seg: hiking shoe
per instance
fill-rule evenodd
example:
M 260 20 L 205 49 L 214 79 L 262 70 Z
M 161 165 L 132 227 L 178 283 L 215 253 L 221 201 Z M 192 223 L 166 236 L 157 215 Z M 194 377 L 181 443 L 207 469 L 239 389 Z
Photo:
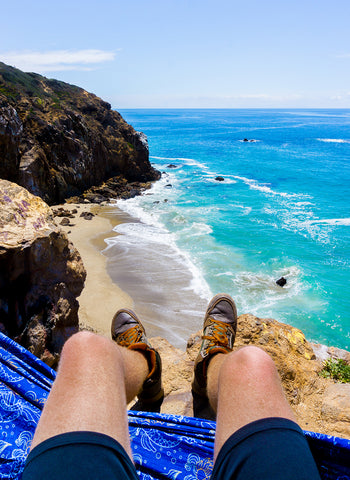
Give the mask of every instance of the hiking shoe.
M 145 329 L 134 312 L 130 310 L 120 309 L 114 316 L 112 321 L 111 330 L 112 339 L 119 345 L 143 353 L 148 363 L 149 371 L 138 397 L 137 410 L 159 411 L 164 397 L 164 392 L 161 381 L 161 359 L 159 354 L 150 344 L 146 336 Z
M 207 397 L 206 386 L 207 388 L 207 370 L 210 359 L 217 353 L 228 353 L 232 351 L 236 333 L 237 325 L 237 313 L 235 304 L 233 300 L 229 295 L 223 294 L 217 294 L 210 302 L 206 311 L 203 328 L 202 344 L 198 355 L 195 361 L 194 370 L 194 379 L 192 385 L 192 393 L 201 397 Z

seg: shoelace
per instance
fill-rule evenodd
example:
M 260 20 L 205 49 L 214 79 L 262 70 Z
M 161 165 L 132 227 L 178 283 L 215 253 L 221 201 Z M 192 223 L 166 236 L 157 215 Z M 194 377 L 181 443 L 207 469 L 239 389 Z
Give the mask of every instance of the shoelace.
M 210 325 L 210 327 L 212 327 L 210 335 L 203 335 L 202 338 L 204 340 L 208 340 L 210 344 L 206 347 L 209 348 L 217 346 L 227 347 L 227 348 L 231 349 L 231 348 L 229 344 L 229 338 L 227 334 L 227 326 L 228 325 L 215 322 L 214 324 Z
M 133 327 L 124 332 L 119 335 L 117 343 L 121 346 L 125 346 L 127 347 L 132 344 L 138 343 L 142 340 L 143 332 L 142 328 L 138 325 L 135 325 L 135 327 Z

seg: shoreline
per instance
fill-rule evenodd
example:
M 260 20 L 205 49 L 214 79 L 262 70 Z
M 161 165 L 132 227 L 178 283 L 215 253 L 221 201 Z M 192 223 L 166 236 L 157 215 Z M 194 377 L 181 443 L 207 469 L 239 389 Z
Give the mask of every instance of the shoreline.
M 62 207 L 66 210 L 78 210 L 74 218 L 70 219 L 70 225 L 61 225 L 62 218 L 56 216 L 55 220 L 64 231 L 81 256 L 87 273 L 85 284 L 81 294 L 78 298 L 79 304 L 79 324 L 80 328 L 90 329 L 97 333 L 110 338 L 110 327 L 113 316 L 119 308 L 133 308 L 134 304 L 133 299 L 116 284 L 112 280 L 107 271 L 107 257 L 102 254 L 102 250 L 107 246 L 104 240 L 107 236 L 111 237 L 115 234 L 112 229 L 119 223 L 115 213 L 115 207 L 90 204 L 67 204 L 54 206 L 53 210 Z M 84 212 L 90 212 L 94 214 L 91 220 L 87 220 L 79 215 Z
M 102 251 L 108 247 L 106 238 L 111 239 L 119 234 L 112 229 L 123 222 L 123 215 L 128 221 L 131 217 L 114 205 L 78 204 L 66 204 L 53 206 L 53 210 L 62 207 L 67 211 L 77 210 L 75 217 L 71 219 L 71 225 L 60 225 L 61 219 L 55 215 L 55 220 L 65 232 L 70 240 L 81 255 L 87 274 L 84 289 L 78 298 L 79 304 L 79 325 L 81 329 L 87 329 L 110 338 L 110 327 L 112 319 L 117 310 L 121 308 L 133 309 L 141 317 L 149 337 L 163 337 L 176 348 L 185 349 L 187 340 L 195 332 L 201 329 L 202 325 L 201 320 L 197 328 L 191 329 L 185 339 L 171 338 L 167 335 L 170 325 L 163 321 L 164 312 L 167 306 L 161 298 L 152 295 L 150 304 L 145 304 L 140 296 L 144 287 L 139 285 L 134 285 L 134 298 L 125 291 L 129 285 L 122 272 L 120 276 L 113 275 L 113 268 L 109 265 L 110 259 Z M 318 361 L 324 361 L 328 358 L 338 358 L 349 359 L 349 352 L 339 347 L 329 346 L 314 342 L 310 342 Z M 87 220 L 79 215 L 85 212 L 94 214 L 91 220 Z M 200 318 L 206 307 L 203 302 Z M 170 277 L 165 283 L 171 283 Z M 159 301 L 159 305 L 154 302 Z

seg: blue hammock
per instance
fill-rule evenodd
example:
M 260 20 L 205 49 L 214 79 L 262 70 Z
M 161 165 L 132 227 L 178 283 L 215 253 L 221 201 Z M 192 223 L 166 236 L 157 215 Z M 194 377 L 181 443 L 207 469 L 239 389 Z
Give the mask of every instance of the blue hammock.
M 165 479 L 180 480 L 204 480 L 209 478 L 213 467 L 213 453 L 215 429 L 215 422 L 190 417 L 129 411 L 129 425 L 134 458 L 141 480 Z M 12 340 L 0 333 L 0 479 L 16 479 L 20 478 L 30 446 L 35 428 L 55 377 L 55 372 L 22 347 Z M 312 432 L 305 432 L 323 480 L 350 480 L 350 440 L 325 435 Z

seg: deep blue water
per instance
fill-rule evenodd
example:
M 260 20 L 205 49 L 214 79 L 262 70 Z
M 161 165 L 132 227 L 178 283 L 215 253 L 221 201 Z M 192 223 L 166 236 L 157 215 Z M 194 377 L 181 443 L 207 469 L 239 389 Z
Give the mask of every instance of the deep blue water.
M 350 110 L 181 110 L 125 110 L 119 111 L 127 121 L 147 135 L 150 149 L 150 159 L 158 169 L 165 173 L 150 194 L 123 202 L 121 207 L 148 224 L 153 224 L 169 233 L 169 237 L 187 257 L 194 276 L 192 287 L 207 296 L 222 291 L 229 293 L 235 298 L 239 313 L 253 313 L 261 317 L 271 317 L 302 329 L 310 340 L 350 349 L 350 297 L 349 290 L 350 242 Z M 274 283 L 282 275 L 288 280 L 283 289 Z M 217 176 L 225 177 L 223 182 L 215 180 Z M 173 163 L 177 168 L 168 168 Z

